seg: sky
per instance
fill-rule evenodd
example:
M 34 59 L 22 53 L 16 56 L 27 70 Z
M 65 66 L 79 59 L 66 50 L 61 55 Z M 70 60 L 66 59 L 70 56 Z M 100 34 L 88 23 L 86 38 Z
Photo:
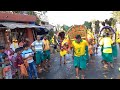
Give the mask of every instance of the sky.
M 58 24 L 63 25 L 64 24 L 69 26 L 77 24 L 78 25 L 83 24 L 85 20 L 86 21 L 90 21 L 93 20 L 93 19 L 102 21 L 106 19 L 108 19 L 112 16 L 111 12 L 113 11 L 47 11 L 46 15 L 48 16 L 49 23 L 53 25 L 57 25 Z

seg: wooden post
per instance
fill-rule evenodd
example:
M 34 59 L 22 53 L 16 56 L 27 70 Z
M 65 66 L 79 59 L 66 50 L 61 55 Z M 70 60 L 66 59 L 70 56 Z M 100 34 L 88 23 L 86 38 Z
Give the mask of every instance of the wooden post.
M 28 27 L 27 31 L 27 35 L 30 40 L 30 46 L 34 40 L 33 37 L 32 29 L 29 29 Z

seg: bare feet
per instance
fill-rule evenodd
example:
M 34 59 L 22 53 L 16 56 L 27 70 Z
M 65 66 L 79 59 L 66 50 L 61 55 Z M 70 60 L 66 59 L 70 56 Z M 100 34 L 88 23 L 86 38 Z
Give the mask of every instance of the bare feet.
M 106 69 L 108 69 L 108 65 L 106 64 L 105 63 L 103 67 Z
M 104 61 L 102 59 L 101 63 L 104 64 Z
M 113 64 L 110 64 L 110 67 L 113 68 L 114 68 Z
M 94 63 L 94 61 L 92 60 L 90 60 L 90 63 Z
M 81 79 L 85 79 L 85 75 L 81 75 Z
M 62 61 L 60 61 L 60 67 L 62 65 Z
M 51 67 L 51 65 L 48 65 L 48 67 Z
M 66 61 L 64 61 L 64 64 L 66 64 Z
M 80 79 L 79 76 L 76 76 L 76 79 Z

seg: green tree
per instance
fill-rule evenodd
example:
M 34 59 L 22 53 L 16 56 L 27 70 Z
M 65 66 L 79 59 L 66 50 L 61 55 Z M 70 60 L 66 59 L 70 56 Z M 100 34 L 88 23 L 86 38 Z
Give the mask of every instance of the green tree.
M 113 11 L 112 14 L 113 19 L 114 17 L 119 23 L 120 21 L 120 11 Z
M 63 30 L 68 31 L 68 30 L 70 27 L 66 25 L 64 25 L 62 26 Z
M 100 27 L 99 23 L 100 25 L 100 21 L 98 20 L 96 21 L 95 22 L 95 33 L 99 33 Z
M 37 24 L 40 24 L 40 20 L 37 16 L 37 14 L 33 11 L 27 11 L 28 16 L 29 15 L 33 15 L 36 16 L 37 20 L 36 21 Z
M 92 29 L 92 22 L 85 21 L 84 24 L 88 29 Z

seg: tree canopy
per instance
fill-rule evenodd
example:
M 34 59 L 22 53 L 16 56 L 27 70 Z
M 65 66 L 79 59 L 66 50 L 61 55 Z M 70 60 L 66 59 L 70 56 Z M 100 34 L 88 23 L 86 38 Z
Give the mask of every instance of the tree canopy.
M 113 11 L 112 14 L 113 19 L 114 17 L 119 23 L 120 21 L 120 11 Z
M 70 27 L 66 25 L 64 25 L 62 26 L 63 30 L 68 31 L 68 30 Z

